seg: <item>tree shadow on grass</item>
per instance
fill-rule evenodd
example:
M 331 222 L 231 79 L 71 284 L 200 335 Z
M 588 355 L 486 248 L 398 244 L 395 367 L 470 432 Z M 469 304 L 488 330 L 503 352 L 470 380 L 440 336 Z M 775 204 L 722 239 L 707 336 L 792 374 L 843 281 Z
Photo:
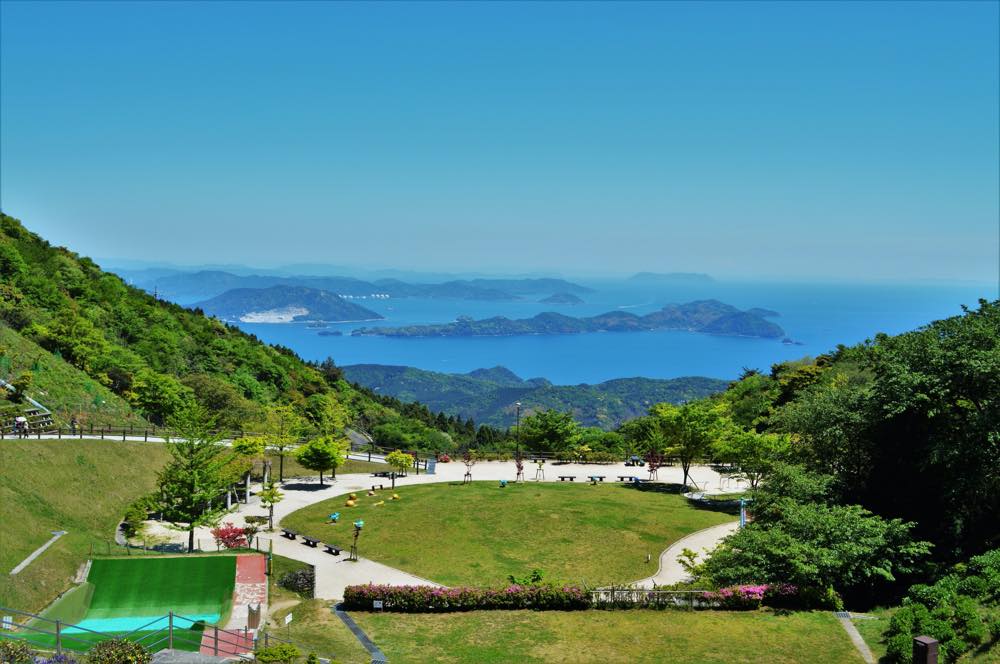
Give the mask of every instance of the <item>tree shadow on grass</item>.
M 685 488 L 683 484 L 675 483 L 646 482 L 644 483 L 634 483 L 622 485 L 628 489 L 643 492 L 678 495 L 684 493 Z M 699 510 L 738 515 L 740 507 L 723 503 L 717 504 L 706 502 L 688 500 L 687 502 L 690 507 Z
M 302 482 L 287 482 L 279 488 L 283 490 L 290 491 L 318 491 L 333 488 L 334 485 L 329 483 L 325 483 L 321 485 L 317 482 L 310 483 Z

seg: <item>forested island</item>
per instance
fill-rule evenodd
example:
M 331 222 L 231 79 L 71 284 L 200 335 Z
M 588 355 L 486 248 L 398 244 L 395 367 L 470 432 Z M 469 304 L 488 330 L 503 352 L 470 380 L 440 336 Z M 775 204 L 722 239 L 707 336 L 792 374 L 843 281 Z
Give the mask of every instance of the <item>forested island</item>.
M 584 300 L 571 293 L 559 292 L 538 301 L 541 303 L 550 304 L 561 304 L 574 305 L 583 304 Z
M 781 338 L 785 333 L 780 326 L 767 320 L 761 312 L 771 316 L 776 312 L 761 310 L 744 311 L 716 300 L 701 300 L 678 305 L 667 305 L 660 310 L 643 316 L 623 311 L 614 311 L 591 317 L 577 318 L 553 312 L 545 312 L 528 319 L 511 319 L 501 316 L 478 320 L 462 317 L 452 323 L 395 327 L 363 327 L 353 331 L 352 336 L 433 337 L 509 336 L 532 334 L 571 334 L 589 332 L 628 332 L 664 329 L 696 332 L 721 335 L 766 338 Z
M 333 293 L 322 290 L 298 286 L 279 285 L 266 288 L 244 288 L 234 289 L 195 305 L 206 313 L 228 321 L 281 323 L 315 321 L 335 322 L 379 320 L 384 318 L 381 314 L 344 299 Z

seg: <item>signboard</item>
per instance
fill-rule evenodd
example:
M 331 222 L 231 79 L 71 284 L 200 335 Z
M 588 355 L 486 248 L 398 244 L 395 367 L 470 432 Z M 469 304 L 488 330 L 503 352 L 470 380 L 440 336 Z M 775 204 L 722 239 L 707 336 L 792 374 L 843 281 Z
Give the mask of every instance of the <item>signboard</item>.
M 2 623 L 2 629 L 7 630 L 13 630 L 13 616 L 3 616 Z
M 286 615 L 284 620 L 284 624 L 288 625 L 292 622 L 293 616 L 292 612 Z
M 426 463 L 426 474 L 431 475 L 436 474 L 436 465 L 437 461 L 433 459 L 429 459 Z
M 381 610 L 383 607 L 383 602 L 380 600 L 373 600 L 373 609 L 376 609 Z

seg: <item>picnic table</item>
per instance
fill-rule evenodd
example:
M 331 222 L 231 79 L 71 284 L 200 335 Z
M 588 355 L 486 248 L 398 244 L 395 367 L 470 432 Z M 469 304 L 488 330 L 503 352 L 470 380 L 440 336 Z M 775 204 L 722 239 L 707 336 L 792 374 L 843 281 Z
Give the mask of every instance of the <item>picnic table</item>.
M 557 477 L 559 477 L 559 481 L 575 481 L 575 475 L 561 475 Z

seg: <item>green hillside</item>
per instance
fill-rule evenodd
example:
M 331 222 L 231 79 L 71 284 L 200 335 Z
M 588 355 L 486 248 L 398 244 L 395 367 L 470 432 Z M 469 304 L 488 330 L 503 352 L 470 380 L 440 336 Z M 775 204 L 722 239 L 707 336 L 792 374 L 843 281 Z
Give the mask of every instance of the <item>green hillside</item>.
M 366 364 L 343 366 L 344 375 L 351 381 L 407 402 L 419 402 L 434 410 L 499 427 L 513 426 L 515 418 L 515 402 L 522 402 L 522 415 L 538 410 L 553 409 L 572 413 L 575 419 L 585 425 L 613 429 L 625 421 L 646 414 L 652 404 L 664 402 L 679 403 L 705 397 L 726 389 L 728 381 L 699 377 L 686 377 L 671 379 L 624 378 L 593 385 L 556 386 L 543 379 L 523 380 L 505 368 L 480 369 L 466 374 L 447 374 L 407 367 Z
M 28 395 L 52 411 L 56 423 L 61 426 L 67 426 L 72 417 L 76 417 L 81 425 L 119 424 L 130 421 L 140 426 L 144 421 L 125 400 L 82 371 L 71 365 L 59 356 L 48 351 L 20 334 L 5 324 L 0 322 L 0 347 L 7 351 L 0 363 L 0 378 L 10 381 L 26 372 L 31 374 L 31 384 Z
M 60 392 L 53 400 L 60 408 L 75 409 L 105 395 L 94 382 L 128 403 L 133 410 L 155 424 L 162 424 L 187 403 L 197 401 L 218 415 L 221 427 L 265 426 L 280 419 L 282 428 L 303 432 L 334 429 L 358 420 L 366 426 L 401 419 L 401 415 L 352 388 L 332 363 L 308 364 L 286 348 L 268 346 L 252 336 L 194 310 L 188 310 L 125 284 L 120 277 L 104 271 L 95 263 L 64 248 L 54 247 L 8 215 L 0 215 L 0 322 L 53 357 L 61 358 L 94 381 L 90 384 L 77 378 L 38 383 L 42 390 Z M 281 406 L 290 406 L 295 416 L 287 427 L 284 416 L 275 417 Z M 54 367 L 59 364 L 39 355 L 41 364 Z M 127 417 L 121 402 L 113 407 Z
M 91 543 L 112 540 L 118 522 L 128 504 L 154 488 L 157 472 L 170 457 L 166 446 L 160 444 L 85 440 L 7 440 L 0 444 L 0 517 L 0 605 L 33 611 L 41 609 L 58 594 L 68 588 L 77 569 L 87 558 Z M 56 529 L 68 532 L 18 575 L 10 576 L 9 571 L 50 538 Z

